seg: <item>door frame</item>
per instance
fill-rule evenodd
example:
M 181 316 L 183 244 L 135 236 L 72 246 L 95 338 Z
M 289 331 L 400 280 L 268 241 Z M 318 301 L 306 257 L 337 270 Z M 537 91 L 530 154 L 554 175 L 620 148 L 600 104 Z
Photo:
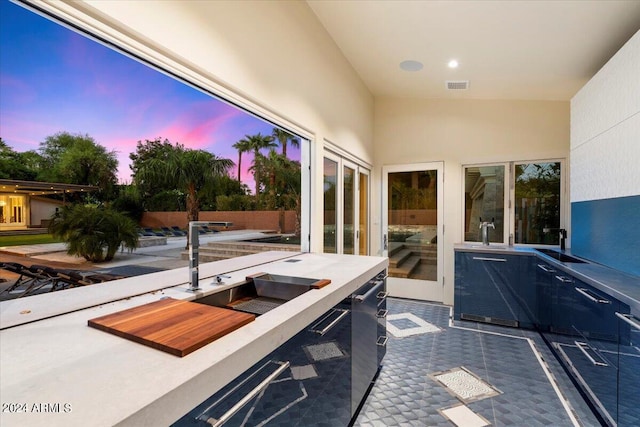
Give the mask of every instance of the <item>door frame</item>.
M 433 162 L 389 165 L 382 166 L 382 185 L 381 240 L 382 256 L 388 257 L 388 173 L 437 170 L 437 272 L 435 281 L 387 277 L 389 295 L 398 297 L 441 302 L 444 300 L 444 161 Z

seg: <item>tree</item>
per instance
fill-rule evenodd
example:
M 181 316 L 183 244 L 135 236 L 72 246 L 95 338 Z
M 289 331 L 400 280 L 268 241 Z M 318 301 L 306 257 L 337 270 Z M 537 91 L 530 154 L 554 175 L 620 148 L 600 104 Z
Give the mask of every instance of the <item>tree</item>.
M 157 185 L 162 188 L 170 187 L 183 190 L 186 194 L 186 201 L 187 221 L 197 221 L 200 209 L 200 200 L 206 190 L 213 191 L 215 180 L 219 177 L 226 174 L 228 169 L 235 165 L 231 159 L 221 158 L 202 150 L 185 149 L 182 145 L 177 144 L 169 150 L 167 146 L 163 158 L 153 157 L 140 163 L 134 176 L 134 182 L 142 186 Z
M 290 141 L 292 146 L 298 148 L 300 145 L 300 140 L 293 135 L 285 130 L 278 128 L 274 128 L 272 132 L 272 136 L 276 139 L 282 148 L 282 152 L 281 152 L 283 156 L 287 157 L 287 146 Z
M 91 262 L 111 261 L 121 246 L 132 251 L 137 247 L 138 236 L 135 222 L 125 215 L 114 210 L 77 204 L 64 207 L 52 216 L 49 231 L 54 236 L 60 238 L 67 243 L 67 254 L 81 256 Z
M 136 152 L 128 154 L 131 161 L 130 168 L 134 177 L 142 165 L 146 162 L 152 159 L 157 159 L 160 161 L 165 161 L 178 146 L 183 150 L 185 146 L 178 144 L 174 145 L 167 139 L 157 138 L 153 140 L 138 141 L 136 145 Z M 163 191 L 174 191 L 175 187 L 160 188 L 158 182 L 143 182 L 137 181 L 136 187 L 143 200 L 145 200 Z
M 254 166 L 256 161 L 260 155 L 260 150 L 267 148 L 274 148 L 278 145 L 272 141 L 275 139 L 271 136 L 265 136 L 260 133 L 257 134 L 252 136 L 246 135 L 245 136 L 250 148 L 254 153 Z M 255 195 L 258 196 L 260 188 L 260 182 L 261 178 L 260 173 L 260 169 L 254 168 L 255 191 Z
M 29 181 L 35 180 L 38 174 L 39 166 L 42 158 L 34 151 L 29 151 L 21 153 L 15 151 L 10 147 L 0 137 L 0 179 L 26 180 Z
M 241 162 L 243 153 L 251 151 L 252 147 L 250 141 L 247 139 L 242 139 L 231 146 L 237 150 L 238 150 L 238 169 L 237 180 L 240 184 L 241 180 Z
M 252 167 L 254 174 L 261 177 L 260 185 L 264 187 L 265 192 L 255 197 L 261 201 L 261 206 L 269 210 L 276 209 L 294 209 L 296 212 L 296 235 L 299 235 L 299 231 L 301 210 L 301 168 L 299 162 L 291 160 L 271 149 L 267 156 L 259 154 Z
M 117 182 L 116 174 L 118 163 L 115 151 L 107 151 L 105 147 L 99 144 L 89 135 L 73 134 L 66 132 L 61 132 L 48 137 L 40 145 L 39 151 L 42 158 L 42 165 L 38 179 L 43 181 L 96 186 L 101 188 L 102 200 L 110 197 Z

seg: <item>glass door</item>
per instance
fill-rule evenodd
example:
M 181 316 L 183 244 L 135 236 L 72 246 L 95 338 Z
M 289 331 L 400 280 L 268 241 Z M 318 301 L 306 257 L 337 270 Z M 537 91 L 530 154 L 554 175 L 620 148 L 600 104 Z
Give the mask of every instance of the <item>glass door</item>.
M 369 199 L 369 171 L 355 163 L 333 153 L 326 152 L 324 159 L 323 187 L 324 197 L 324 253 L 353 254 L 369 254 Z
M 355 243 L 356 230 L 355 225 L 356 221 L 355 212 L 357 208 L 356 191 L 356 170 L 357 166 L 348 162 L 343 160 L 342 177 L 343 200 L 342 243 L 344 254 L 355 254 L 356 241 Z
M 389 269 L 388 290 L 392 296 L 435 301 L 443 301 L 443 264 L 442 260 L 443 236 L 443 162 L 389 166 L 383 167 L 383 255 L 389 257 Z
M 370 197 L 369 192 L 369 175 L 368 171 L 362 168 L 359 168 L 359 202 L 358 206 L 359 214 L 359 226 L 356 235 L 356 240 L 358 243 L 358 253 L 361 255 L 369 255 L 369 235 L 370 231 L 369 224 L 369 201 Z

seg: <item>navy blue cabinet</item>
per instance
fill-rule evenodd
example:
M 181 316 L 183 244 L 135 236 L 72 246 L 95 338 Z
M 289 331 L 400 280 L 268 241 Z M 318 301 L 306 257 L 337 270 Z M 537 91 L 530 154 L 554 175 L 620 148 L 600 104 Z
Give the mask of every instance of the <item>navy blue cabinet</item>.
M 617 424 L 621 427 L 634 427 L 640 425 L 640 310 L 636 309 L 631 309 L 629 313 L 617 313 L 619 330 L 630 332 L 628 337 L 624 337 L 620 340 L 618 348 L 618 368 L 619 374 L 618 389 Z
M 626 356 L 637 350 L 628 346 L 632 338 L 632 325 L 629 306 L 570 274 L 560 271 L 556 271 L 551 274 L 550 324 L 548 329 L 543 332 L 545 337 L 560 360 L 587 397 L 603 422 L 608 425 L 638 425 L 637 408 L 640 402 L 636 397 L 631 397 L 636 401 L 632 404 L 627 403 L 628 396 L 623 392 L 621 386 L 638 389 L 638 375 L 622 372 L 632 370 L 634 359 Z M 635 419 L 629 423 L 623 420 L 626 418 Z M 637 363 L 634 368 L 640 367 Z
M 531 261 L 535 279 L 534 285 L 535 291 L 535 311 L 536 315 L 535 322 L 535 328 L 540 331 L 548 331 L 552 322 L 552 314 L 554 297 L 554 280 L 557 269 L 550 264 L 540 260 L 534 256 Z
M 456 251 L 455 256 L 455 284 L 454 315 L 456 319 L 468 320 L 493 323 L 508 326 L 519 326 L 520 312 L 518 297 L 520 285 L 520 268 L 521 256 L 516 255 L 490 254 L 483 252 L 464 252 Z
M 640 309 L 631 306 L 588 283 L 577 273 L 569 273 L 570 269 L 560 263 L 548 262 L 537 256 L 495 254 L 489 251 L 475 252 L 456 251 L 454 318 L 530 328 L 538 330 L 579 387 L 603 423 L 612 426 L 640 426 Z
M 384 340 L 386 333 L 386 314 L 379 311 L 386 309 L 386 274 L 382 273 L 363 285 L 360 289 L 314 321 L 289 340 L 177 421 L 173 426 L 232 426 L 255 425 L 284 426 L 298 425 L 311 426 L 345 426 L 349 424 L 376 373 L 384 353 Z

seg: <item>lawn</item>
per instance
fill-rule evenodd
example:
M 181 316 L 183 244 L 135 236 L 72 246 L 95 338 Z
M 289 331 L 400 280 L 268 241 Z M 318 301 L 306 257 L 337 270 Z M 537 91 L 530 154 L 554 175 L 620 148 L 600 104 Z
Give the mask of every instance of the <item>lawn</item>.
M 55 238 L 49 234 L 36 234 L 32 235 L 20 235 L 0 236 L 0 247 L 7 246 L 32 245 L 35 244 L 54 243 L 61 242 L 61 240 Z

